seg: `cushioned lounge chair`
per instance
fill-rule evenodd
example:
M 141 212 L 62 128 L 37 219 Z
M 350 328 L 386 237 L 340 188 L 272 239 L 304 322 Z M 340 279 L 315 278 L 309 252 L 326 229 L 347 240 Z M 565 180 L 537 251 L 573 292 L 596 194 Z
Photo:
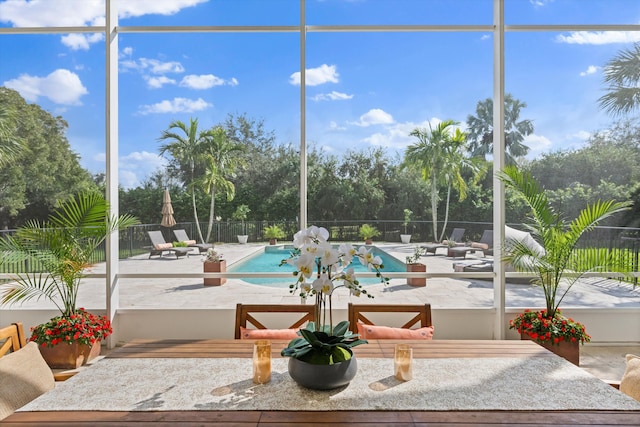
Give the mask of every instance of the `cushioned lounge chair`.
M 150 251 L 149 258 L 154 255 L 160 256 L 161 258 L 164 252 L 171 252 L 175 254 L 177 258 L 187 255 L 191 252 L 191 248 L 185 247 L 174 247 L 172 243 L 168 243 L 165 241 L 161 231 L 148 231 L 149 237 L 152 243 L 152 246 Z
M 464 244 L 460 242 L 462 242 L 465 231 L 465 228 L 454 228 L 451 233 L 450 237 L 444 240 L 440 243 L 428 243 L 421 245 L 421 249 L 425 249 L 426 253 L 431 253 L 435 255 L 437 248 L 447 248 L 453 246 L 461 246 Z
M 188 235 L 184 229 L 178 229 L 173 231 L 177 241 L 185 243 L 192 248 L 198 248 L 199 254 L 206 253 L 209 248 L 213 248 L 214 246 L 213 244 L 205 243 L 197 243 L 196 240 L 189 239 Z
M 469 245 L 477 251 L 482 251 L 485 256 L 489 255 L 493 255 L 493 230 L 485 230 L 481 238 L 478 242 L 473 242 Z

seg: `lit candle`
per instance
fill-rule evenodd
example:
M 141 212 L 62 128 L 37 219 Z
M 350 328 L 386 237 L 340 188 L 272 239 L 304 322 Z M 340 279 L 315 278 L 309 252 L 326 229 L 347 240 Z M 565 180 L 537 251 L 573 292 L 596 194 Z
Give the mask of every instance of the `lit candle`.
M 257 384 L 263 384 L 269 382 L 271 378 L 271 342 L 267 340 L 259 340 L 254 343 L 253 364 L 253 382 Z
M 412 379 L 412 348 L 407 344 L 396 344 L 395 348 L 394 357 L 394 370 L 395 378 L 401 381 L 408 381 Z

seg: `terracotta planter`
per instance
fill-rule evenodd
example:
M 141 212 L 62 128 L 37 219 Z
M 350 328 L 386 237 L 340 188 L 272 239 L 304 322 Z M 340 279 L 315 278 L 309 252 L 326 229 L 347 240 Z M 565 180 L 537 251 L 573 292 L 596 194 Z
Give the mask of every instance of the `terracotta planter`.
M 70 344 L 66 343 L 59 343 L 52 347 L 48 347 L 38 346 L 43 357 L 50 368 L 67 369 L 75 369 L 85 364 L 99 355 L 101 350 L 101 342 L 98 341 L 92 345 L 90 344 L 80 344 L 76 342 Z
M 559 356 L 564 358 L 579 367 L 580 355 L 579 342 L 571 343 L 573 342 L 564 341 L 558 344 L 553 344 L 549 342 L 540 342 L 535 340 L 536 343 L 551 351 Z M 529 336 L 521 333 L 521 340 L 532 340 Z
M 372 245 L 373 242 L 372 239 L 366 239 L 365 242 L 366 245 Z
M 410 264 L 406 264 L 407 272 L 426 272 L 426 265 L 421 263 L 414 263 Z M 426 278 L 407 278 L 407 284 L 411 286 L 422 287 L 426 286 Z
M 203 263 L 204 273 L 212 272 L 216 272 L 217 273 L 222 272 L 226 272 L 226 259 L 218 262 L 206 261 Z M 204 278 L 204 286 L 220 286 L 226 283 L 227 278 Z
M 277 239 L 273 238 L 272 237 L 269 241 L 270 245 L 276 245 L 277 243 Z

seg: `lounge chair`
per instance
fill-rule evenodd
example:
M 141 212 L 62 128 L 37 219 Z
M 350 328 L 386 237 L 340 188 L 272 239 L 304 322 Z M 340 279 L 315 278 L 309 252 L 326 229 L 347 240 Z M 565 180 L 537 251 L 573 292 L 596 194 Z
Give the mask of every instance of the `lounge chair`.
M 187 255 L 191 252 L 191 248 L 187 247 L 174 247 L 172 243 L 168 243 L 165 241 L 161 231 L 148 231 L 149 237 L 152 243 L 152 246 L 150 251 L 149 258 L 154 255 L 159 255 L 157 256 L 162 257 L 164 252 L 171 252 L 175 254 L 177 258 Z
M 467 253 L 476 253 L 482 251 L 484 256 L 493 255 L 493 230 L 485 230 L 480 240 L 476 242 L 472 242 L 467 246 L 454 246 L 448 248 L 448 256 L 453 258 L 460 257 L 466 258 Z
M 458 246 L 463 246 L 462 240 L 465 232 L 465 228 L 454 228 L 449 238 L 444 240 L 440 243 L 427 243 L 420 246 L 424 249 L 426 253 L 431 253 L 435 255 L 437 249 L 442 248 L 446 248 Z
M 185 243 L 192 248 L 198 248 L 199 254 L 206 253 L 208 249 L 215 247 L 213 244 L 205 243 L 198 244 L 195 240 L 189 239 L 188 235 L 184 229 L 176 229 L 178 230 L 173 230 L 173 232 L 177 240 L 177 241 Z

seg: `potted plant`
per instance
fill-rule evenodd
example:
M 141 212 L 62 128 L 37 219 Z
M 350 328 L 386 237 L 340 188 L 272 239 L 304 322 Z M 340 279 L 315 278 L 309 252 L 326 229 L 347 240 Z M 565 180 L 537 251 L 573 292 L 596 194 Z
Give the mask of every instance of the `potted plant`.
M 424 252 L 417 244 L 414 248 L 414 254 L 406 257 L 406 264 L 407 272 L 426 272 L 426 265 L 419 262 Z M 422 286 L 426 286 L 426 278 L 407 278 L 407 284 L 411 286 L 421 287 Z
M 407 228 L 410 222 L 413 212 L 406 208 L 403 211 L 404 217 L 403 224 L 404 230 L 404 234 L 400 234 L 401 240 L 402 244 L 409 244 L 411 239 L 411 234 L 408 234 L 408 232 Z
M 223 254 L 216 251 L 214 246 L 214 248 L 208 248 L 203 261 L 203 272 L 207 273 L 210 272 L 215 273 L 226 272 L 226 260 L 223 259 Z M 220 286 L 226 283 L 227 278 L 226 280 L 225 276 L 220 278 L 204 278 L 204 286 Z
M 368 245 L 372 244 L 372 238 L 380 235 L 380 233 L 377 228 L 368 224 L 364 224 L 360 227 L 359 232 L 359 236 L 366 242 L 364 243 Z
M 108 318 L 87 312 L 76 304 L 80 284 L 97 251 L 101 250 L 102 244 L 108 235 L 138 223 L 137 219 L 128 215 L 117 217 L 109 215 L 109 204 L 100 193 L 83 192 L 71 199 L 60 203 L 60 207 L 44 222 L 33 220 L 29 221 L 12 235 L 0 239 L 0 264 L 19 263 L 42 266 L 43 273 L 20 273 L 16 280 L 5 285 L 1 303 L 9 304 L 42 298 L 49 300 L 59 309 L 60 315 L 43 324 L 33 327 L 30 339 L 38 344 L 42 354 L 52 368 L 75 368 L 85 363 L 100 352 L 100 342 L 113 332 Z
M 247 235 L 244 221 L 246 220 L 249 212 L 250 212 L 250 208 L 246 204 L 242 204 L 237 207 L 235 211 L 232 215 L 232 219 L 237 221 L 241 221 L 242 229 L 242 235 L 237 235 L 238 242 L 241 244 L 246 244 L 248 239 L 248 235 Z
M 284 232 L 279 226 L 274 224 L 275 225 L 267 226 L 264 230 L 264 234 L 265 238 L 269 239 L 270 245 L 274 245 L 277 244 L 277 239 L 281 239 L 285 237 L 285 233 Z
M 542 287 L 546 305 L 545 310 L 535 311 L 528 310 L 510 322 L 510 328 L 518 331 L 523 339 L 531 339 L 579 365 L 579 343 L 591 341 L 583 325 L 563 316 L 559 308 L 564 297 L 574 284 L 588 271 L 599 271 L 627 272 L 629 267 L 622 258 L 608 248 L 578 248 L 577 244 L 583 234 L 594 229 L 599 222 L 628 208 L 630 204 L 611 201 L 598 201 L 582 209 L 574 220 L 568 223 L 551 206 L 545 192 L 530 174 L 520 171 L 514 166 L 509 166 L 497 175 L 505 183 L 505 187 L 519 194 L 530 208 L 532 223 L 526 225 L 527 230 L 540 244 L 542 249 L 515 239 L 505 239 L 502 262 L 511 264 L 516 271 L 532 273 L 535 277 L 531 282 Z
M 295 249 L 290 258 L 284 260 L 280 263 L 292 265 L 296 268 L 294 274 L 297 278 L 290 291 L 304 299 L 311 297 L 315 298 L 315 319 L 299 332 L 300 337 L 291 341 L 281 354 L 291 358 L 289 362 L 289 372 L 294 380 L 305 387 L 319 389 L 329 389 L 339 387 L 348 383 L 356 373 L 357 367 L 351 348 L 367 342 L 349 331 L 349 321 L 342 321 L 334 327 L 331 306 L 332 297 L 336 289 L 345 288 L 354 296 L 364 295 L 373 298 L 358 281 L 350 264 L 356 259 L 376 272 L 382 283 L 388 283 L 389 279 L 382 276 L 381 271 L 384 267 L 379 257 L 373 255 L 364 246 L 357 249 L 347 243 L 341 245 L 337 248 L 328 242 L 329 232 L 324 228 L 312 226 L 295 234 L 293 244 Z M 306 279 L 313 279 L 310 283 Z

